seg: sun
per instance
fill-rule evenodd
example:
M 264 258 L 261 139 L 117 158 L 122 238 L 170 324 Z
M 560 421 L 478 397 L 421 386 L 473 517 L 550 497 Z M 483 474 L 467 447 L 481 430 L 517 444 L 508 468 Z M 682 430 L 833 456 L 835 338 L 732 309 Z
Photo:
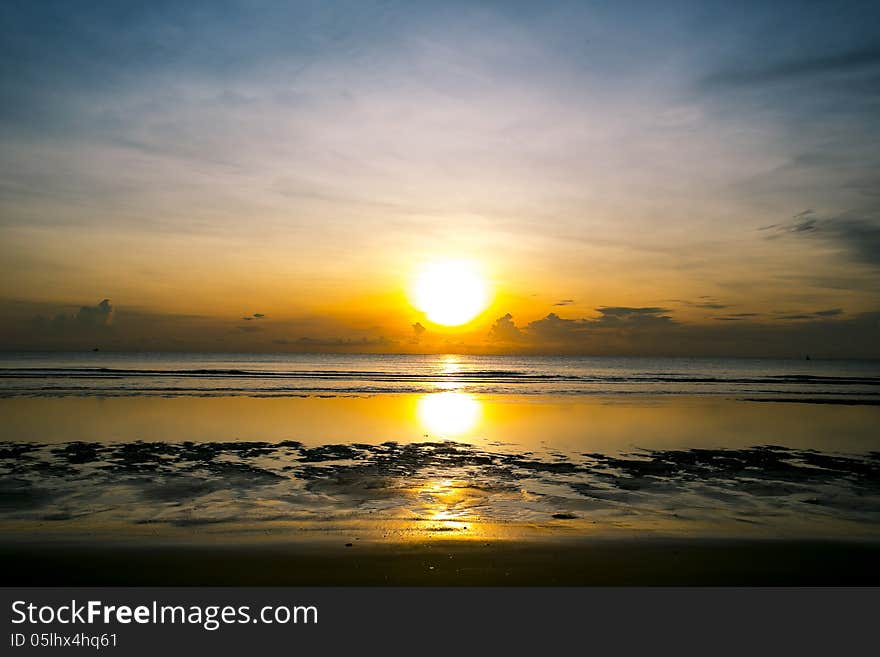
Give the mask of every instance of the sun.
M 413 305 L 426 314 L 428 320 L 434 323 L 447 326 L 457 326 L 470 321 L 486 308 L 489 298 L 488 285 L 473 264 L 463 261 L 442 261 L 428 264 L 419 271 L 412 285 L 411 294 Z

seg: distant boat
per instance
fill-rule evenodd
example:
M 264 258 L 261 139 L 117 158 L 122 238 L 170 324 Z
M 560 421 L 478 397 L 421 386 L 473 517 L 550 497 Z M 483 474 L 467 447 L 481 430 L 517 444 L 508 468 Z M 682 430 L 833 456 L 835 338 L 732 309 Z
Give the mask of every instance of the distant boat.
M 96 347 L 91 350 L 93 352 L 98 352 L 99 350 L 100 349 Z
M 810 361 L 811 359 L 811 358 L 808 354 L 805 356 L 805 360 Z

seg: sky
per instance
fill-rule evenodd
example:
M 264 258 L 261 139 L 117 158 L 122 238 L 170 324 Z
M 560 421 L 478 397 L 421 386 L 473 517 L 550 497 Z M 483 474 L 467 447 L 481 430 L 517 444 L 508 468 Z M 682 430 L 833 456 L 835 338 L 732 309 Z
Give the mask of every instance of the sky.
M 0 348 L 8 350 L 111 350 L 451 352 L 818 357 L 880 357 L 880 8 L 876 2 L 367 2 L 9 2 L 0 5 Z M 487 308 L 463 327 L 435 326 L 407 295 L 421 267 L 446 258 L 467 261 L 482 272 L 492 293 Z

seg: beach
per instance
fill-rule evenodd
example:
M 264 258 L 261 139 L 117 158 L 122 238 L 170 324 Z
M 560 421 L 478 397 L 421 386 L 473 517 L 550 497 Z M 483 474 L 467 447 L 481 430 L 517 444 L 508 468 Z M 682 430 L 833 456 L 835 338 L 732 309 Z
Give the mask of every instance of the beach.
M 116 368 L 110 357 L 87 374 L 100 384 L 84 388 L 82 366 L 67 380 L 56 363 L 48 373 L 6 367 L 0 406 L 4 432 L 0 453 L 0 520 L 3 562 L 13 564 L 13 583 L 118 584 L 503 585 L 876 584 L 880 523 L 880 451 L 875 376 L 834 362 L 835 374 L 775 372 L 763 376 L 708 367 L 696 377 L 694 363 L 665 362 L 663 375 L 639 378 L 617 368 L 601 395 L 575 388 L 597 384 L 569 371 L 560 382 L 558 362 L 532 361 L 526 373 L 502 361 L 468 376 L 468 359 L 446 357 L 390 375 L 399 365 L 366 361 L 358 372 L 332 370 L 319 358 L 308 376 L 281 368 L 248 376 L 216 364 L 182 376 L 179 360 L 173 370 Z M 329 389 L 312 391 L 316 377 Z M 393 390 L 376 393 L 377 381 Z
M 10 648 L 83 647 L 128 655 L 192 654 L 410 652 L 424 645 L 504 655 L 572 648 L 627 654 L 707 652 L 799 654 L 875 644 L 880 555 L 880 3 L 391 2 L 12 2 L 2 4 L 0 147 L 0 552 Z

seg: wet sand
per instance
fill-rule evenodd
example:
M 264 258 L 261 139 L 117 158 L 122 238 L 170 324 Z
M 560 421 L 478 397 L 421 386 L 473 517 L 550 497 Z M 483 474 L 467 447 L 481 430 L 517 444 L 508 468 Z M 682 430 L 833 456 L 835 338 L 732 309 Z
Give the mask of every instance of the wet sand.
M 205 546 L 107 546 L 22 544 L 0 548 L 0 557 L 5 565 L 4 585 L 58 586 L 63 585 L 147 585 L 356 586 L 476 586 L 487 585 L 582 586 L 731 586 L 880 586 L 880 542 L 684 539 L 612 539 L 604 540 L 559 542 L 499 541 L 495 542 L 445 541 L 404 544 L 294 544 Z
M 7 536 L 90 537 L 94 540 L 176 541 L 198 543 L 235 542 L 245 536 L 296 541 L 358 533 L 371 540 L 403 541 L 430 540 L 444 534 L 475 540 L 507 537 L 594 536 L 625 531 L 694 537 L 880 539 L 880 453 L 853 455 L 768 445 L 741 449 L 642 450 L 624 454 L 519 451 L 507 446 L 482 447 L 454 441 L 409 443 L 304 445 L 295 441 L 253 442 L 9 443 L 0 443 L 0 526 Z
M 501 530 L 507 538 L 608 535 L 625 531 L 707 537 L 720 535 L 744 538 L 880 538 L 880 454 L 851 455 L 769 446 L 735 449 L 646 450 L 628 454 L 522 452 L 500 447 L 483 448 L 459 442 L 306 445 L 288 440 L 280 443 L 255 442 L 195 443 L 0 443 L 0 526 L 8 536 L 104 537 L 146 541 L 233 542 L 246 535 L 264 540 L 327 538 L 355 531 L 371 540 L 403 541 L 428 540 L 444 534 L 475 540 L 496 538 Z
M 878 407 L 811 404 L 770 404 L 706 398 L 511 399 L 442 393 L 436 396 L 314 399 L 6 399 L 0 408 L 13 422 L 0 446 L 0 551 L 7 585 L 175 585 L 880 585 L 880 451 L 876 436 Z

